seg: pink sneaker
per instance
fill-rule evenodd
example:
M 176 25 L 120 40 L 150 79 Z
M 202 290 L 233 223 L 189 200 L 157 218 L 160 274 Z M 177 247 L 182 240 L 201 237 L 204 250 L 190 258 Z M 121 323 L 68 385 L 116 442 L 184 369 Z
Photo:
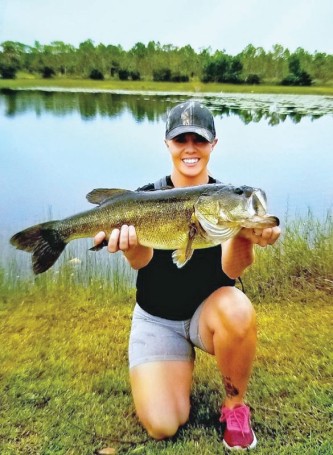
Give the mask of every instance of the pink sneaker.
M 222 406 L 221 413 L 220 422 L 225 422 L 226 424 L 223 437 L 223 443 L 226 448 L 230 450 L 245 450 L 254 448 L 257 443 L 256 437 L 251 427 L 250 416 L 250 409 L 245 405 L 241 405 L 232 409 Z

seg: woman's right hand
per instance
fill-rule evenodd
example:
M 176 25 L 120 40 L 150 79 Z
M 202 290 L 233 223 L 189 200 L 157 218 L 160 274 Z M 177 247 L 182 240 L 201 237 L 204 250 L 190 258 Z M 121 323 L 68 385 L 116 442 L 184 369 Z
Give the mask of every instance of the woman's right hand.
M 137 247 L 138 243 L 136 232 L 134 226 L 123 225 L 120 229 L 113 229 L 109 237 L 107 248 L 110 253 L 114 253 L 120 250 L 125 252 L 132 248 Z M 106 233 L 101 230 L 94 238 L 94 246 L 98 246 L 106 240 Z
M 139 244 L 135 228 L 134 226 L 122 225 L 120 229 L 117 228 L 112 230 L 109 238 L 107 248 L 110 253 L 114 253 L 118 251 L 122 251 L 132 267 L 138 269 L 143 267 L 148 264 L 153 255 L 153 249 L 151 248 L 145 247 Z M 98 246 L 106 240 L 106 233 L 101 230 L 94 238 L 94 246 Z

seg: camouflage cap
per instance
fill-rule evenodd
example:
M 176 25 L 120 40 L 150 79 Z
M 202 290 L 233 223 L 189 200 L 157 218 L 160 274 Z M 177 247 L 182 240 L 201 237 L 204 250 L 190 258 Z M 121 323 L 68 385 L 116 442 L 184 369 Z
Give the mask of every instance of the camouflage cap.
M 186 101 L 188 102 L 181 103 L 172 108 L 168 114 L 166 125 L 166 131 L 165 138 L 168 140 L 173 138 L 181 134 L 193 132 L 200 135 L 210 142 L 214 141 L 216 134 L 214 120 L 212 113 L 205 105 L 197 101 Z

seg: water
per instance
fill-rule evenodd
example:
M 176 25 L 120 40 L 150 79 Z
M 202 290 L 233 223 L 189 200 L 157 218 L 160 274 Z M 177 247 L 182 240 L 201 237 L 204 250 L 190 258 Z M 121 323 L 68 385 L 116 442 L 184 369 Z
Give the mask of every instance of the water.
M 3 91 L 0 95 L 0 233 L 0 247 L 6 251 L 9 236 L 23 228 L 51 218 L 61 218 L 92 207 L 85 199 L 85 195 L 94 188 L 103 187 L 135 188 L 170 173 L 170 160 L 164 142 L 165 111 L 173 105 L 188 98 L 188 94 L 133 93 L 129 94 L 109 93 L 20 91 L 12 92 Z M 195 95 L 202 100 L 214 113 L 219 141 L 212 155 L 210 166 L 211 173 L 223 182 L 262 187 L 267 193 L 270 211 L 283 219 L 288 211 L 290 217 L 305 214 L 310 208 L 316 216 L 323 217 L 333 205 L 333 180 L 332 129 L 333 97 L 317 96 L 256 95 L 225 94 Z

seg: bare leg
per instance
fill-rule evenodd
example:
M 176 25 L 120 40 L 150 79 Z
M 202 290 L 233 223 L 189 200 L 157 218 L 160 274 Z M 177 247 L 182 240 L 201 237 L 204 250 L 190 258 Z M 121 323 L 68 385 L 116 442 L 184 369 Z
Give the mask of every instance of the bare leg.
M 192 380 L 193 366 L 193 362 L 189 361 L 165 361 L 161 362 L 152 362 L 136 366 L 130 370 L 130 375 L 133 397 L 138 417 L 150 436 L 156 439 L 162 439 L 173 436 L 181 425 L 185 424 L 188 419 L 190 410 L 190 393 Z
M 256 347 L 256 322 L 255 313 L 251 303 L 247 297 L 239 290 L 233 287 L 225 287 L 219 289 L 209 296 L 205 303 L 200 316 L 199 325 L 200 336 L 208 352 L 215 355 L 218 367 L 221 373 L 223 379 L 226 395 L 224 405 L 230 408 L 243 403 L 253 365 Z

